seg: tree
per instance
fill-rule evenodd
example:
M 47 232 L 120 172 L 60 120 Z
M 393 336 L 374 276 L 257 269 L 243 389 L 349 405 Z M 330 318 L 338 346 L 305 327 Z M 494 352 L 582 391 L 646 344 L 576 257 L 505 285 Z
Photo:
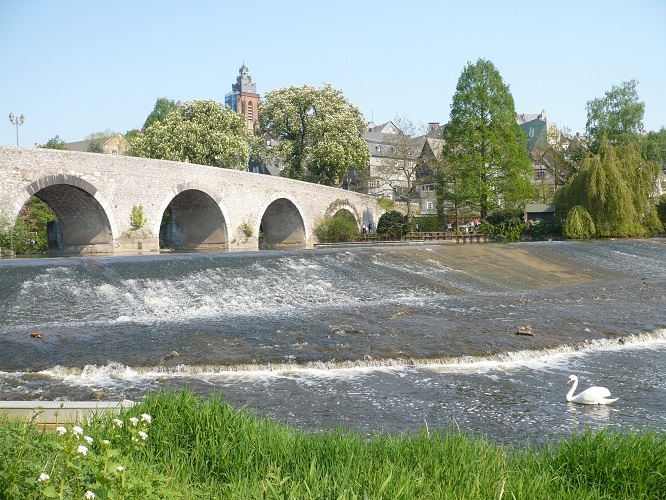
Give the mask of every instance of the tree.
M 86 151 L 94 153 L 103 153 L 103 147 L 106 142 L 112 137 L 116 135 L 116 132 L 110 129 L 106 129 L 105 131 L 92 133 L 86 136 L 85 140 L 89 141 Z
M 639 136 L 643 129 L 643 120 L 645 104 L 640 101 L 636 90 L 637 80 L 630 80 L 618 86 L 613 86 L 611 91 L 606 92 L 604 97 L 591 100 L 587 102 L 587 118 L 586 129 L 587 133 L 592 139 L 591 149 L 593 153 L 598 153 L 602 141 L 604 137 L 613 145 L 621 145 L 637 141 Z
M 184 106 L 173 108 L 164 119 L 155 121 L 133 140 L 129 153 L 133 156 L 161 159 L 243 170 L 247 169 L 249 152 L 244 120 L 242 116 L 232 111 L 222 104 L 211 100 L 188 101 Z
M 325 217 L 318 221 L 314 229 L 314 234 L 318 241 L 322 243 L 341 242 L 355 241 L 359 239 L 359 232 L 358 225 L 353 215 L 347 211 L 340 211 L 331 217 Z
M 43 253 L 47 251 L 48 247 L 47 222 L 57 220 L 55 215 L 48 205 L 35 196 L 31 196 L 27 203 L 23 206 L 17 218 L 13 224 L 8 221 L 0 219 L 0 249 L 18 254 L 37 253 Z
M 393 192 L 397 194 L 397 199 L 405 199 L 407 206 L 407 217 L 411 219 L 411 199 L 419 184 L 419 181 L 425 179 L 422 175 L 424 168 L 420 156 L 423 149 L 425 138 L 415 124 L 408 117 L 395 117 L 394 122 L 400 133 L 394 134 L 385 134 L 385 142 L 381 146 L 382 150 L 387 149 L 375 171 L 374 175 L 390 186 Z
M 410 223 L 407 216 L 397 211 L 394 210 L 389 212 L 384 213 L 380 218 L 377 225 L 377 233 L 397 239 L 401 239 L 410 229 Z
M 582 168 L 557 194 L 555 199 L 559 211 L 568 215 L 572 208 L 580 205 L 591 217 L 598 236 L 640 236 L 660 231 L 661 227 L 655 207 L 656 202 L 653 198 L 659 170 L 655 163 L 646 161 L 642 158 L 636 145 L 613 146 L 608 140 L 601 142 L 599 154 L 590 154 L 584 159 Z
M 516 207 L 533 196 L 534 191 L 530 180 L 534 173 L 526 147 L 527 139 L 517 123 L 514 102 L 510 92 L 492 62 L 480 58 L 476 64 L 467 63 L 458 81 L 451 107 L 450 122 L 445 126 L 443 155 L 444 167 L 450 174 L 443 177 L 453 176 L 464 190 L 461 194 L 485 218 L 490 210 L 501 207 L 508 208 Z
M 666 128 L 662 127 L 658 132 L 650 131 L 641 142 L 641 153 L 644 158 L 649 161 L 655 162 L 660 168 L 666 172 Z
M 60 139 L 59 135 L 56 135 L 55 137 L 48 140 L 42 147 L 47 149 L 66 150 L 66 144 L 64 140 Z
M 594 237 L 596 232 L 595 226 L 591 216 L 589 214 L 584 207 L 577 205 L 569 211 L 564 225 L 563 232 L 564 236 L 571 239 L 588 239 Z
M 337 90 L 327 84 L 321 89 L 308 86 L 283 88 L 272 91 L 266 94 L 259 117 L 261 130 L 277 140 L 278 145 L 272 149 L 285 166 L 282 174 L 287 177 L 336 187 L 352 167 L 359 171 L 365 170 L 369 163 L 369 155 L 366 142 L 361 138 L 365 128 L 365 122 L 359 109 L 344 97 L 341 91 Z
M 158 98 L 156 102 L 152 112 L 148 116 L 143 126 L 143 130 L 147 129 L 151 125 L 156 122 L 160 122 L 164 120 L 170 112 L 177 107 L 177 103 L 175 101 L 167 99 L 166 96 L 162 98 Z

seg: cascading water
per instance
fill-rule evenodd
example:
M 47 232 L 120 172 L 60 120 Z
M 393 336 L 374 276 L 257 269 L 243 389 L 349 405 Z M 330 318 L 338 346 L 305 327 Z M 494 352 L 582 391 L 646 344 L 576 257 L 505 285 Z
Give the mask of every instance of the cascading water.
M 139 399 L 149 390 L 189 388 L 201 394 L 222 393 L 232 401 L 304 427 L 318 429 L 344 425 L 370 433 L 385 430 L 393 432 L 454 425 L 504 441 L 519 441 L 568 432 L 572 423 L 626 426 L 664 426 L 666 411 L 666 245 L 662 239 L 601 241 L 592 243 L 552 242 L 506 245 L 433 246 L 305 251 L 0 260 L 0 399 L 89 399 L 93 393 L 113 399 Z M 607 385 L 621 399 L 603 415 L 563 404 L 569 370 L 581 376 L 581 385 Z M 514 334 L 523 325 L 531 325 L 534 337 Z M 650 393 L 644 404 L 636 395 Z

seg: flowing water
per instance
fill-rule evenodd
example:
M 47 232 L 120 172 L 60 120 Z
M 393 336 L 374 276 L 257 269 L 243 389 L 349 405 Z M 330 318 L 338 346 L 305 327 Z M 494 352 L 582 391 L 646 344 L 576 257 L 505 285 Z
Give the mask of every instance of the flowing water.
M 660 239 L 583 242 L 551 242 L 502 245 L 440 245 L 409 247 L 336 249 L 310 251 L 192 254 L 0 260 L 0 400 L 107 399 L 139 399 L 149 391 L 188 388 L 202 395 L 220 394 L 238 407 L 244 406 L 299 427 L 316 430 L 344 427 L 367 434 L 456 428 L 504 443 L 540 442 L 589 427 L 620 429 L 666 429 L 666 240 Z M 566 379 L 571 372 L 580 376 L 580 390 L 590 385 L 606 385 L 619 400 L 611 406 L 584 406 L 565 403 Z M 515 334 L 529 324 L 534 336 Z

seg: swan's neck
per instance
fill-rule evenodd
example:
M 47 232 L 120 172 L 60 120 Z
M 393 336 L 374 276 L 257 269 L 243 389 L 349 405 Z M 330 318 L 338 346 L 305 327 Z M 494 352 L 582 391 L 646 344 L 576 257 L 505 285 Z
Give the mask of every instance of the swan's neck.
M 577 387 L 578 381 L 576 378 L 573 382 L 571 387 L 567 394 L 566 399 L 567 401 L 571 401 L 573 399 L 573 395 Z

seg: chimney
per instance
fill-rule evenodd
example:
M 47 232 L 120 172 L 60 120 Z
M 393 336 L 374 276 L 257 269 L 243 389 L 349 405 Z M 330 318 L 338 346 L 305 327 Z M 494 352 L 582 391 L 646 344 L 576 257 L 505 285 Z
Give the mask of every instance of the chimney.
M 428 125 L 428 132 L 431 132 L 438 129 L 439 127 L 439 122 L 430 122 Z

